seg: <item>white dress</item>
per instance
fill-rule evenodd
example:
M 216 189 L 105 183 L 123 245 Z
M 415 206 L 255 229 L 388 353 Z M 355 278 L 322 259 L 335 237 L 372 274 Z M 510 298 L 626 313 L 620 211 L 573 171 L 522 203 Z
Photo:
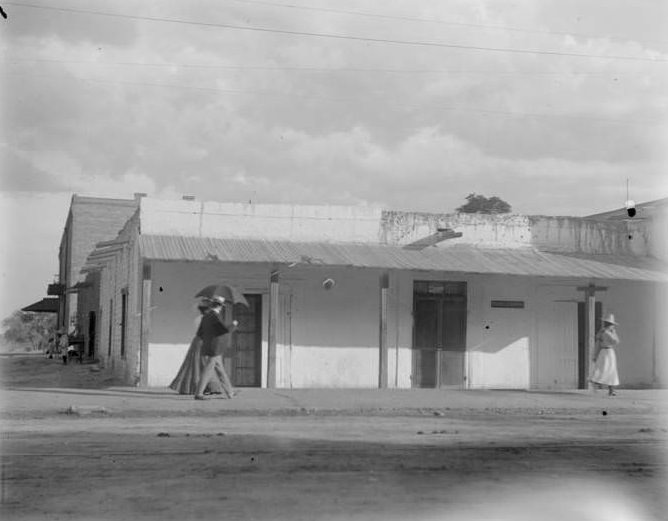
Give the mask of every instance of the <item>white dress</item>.
M 616 357 L 614 347 L 619 343 L 619 339 L 614 329 L 602 328 L 596 336 L 597 341 L 599 345 L 599 351 L 593 366 L 590 380 L 595 383 L 608 386 L 619 386 L 619 380 Z

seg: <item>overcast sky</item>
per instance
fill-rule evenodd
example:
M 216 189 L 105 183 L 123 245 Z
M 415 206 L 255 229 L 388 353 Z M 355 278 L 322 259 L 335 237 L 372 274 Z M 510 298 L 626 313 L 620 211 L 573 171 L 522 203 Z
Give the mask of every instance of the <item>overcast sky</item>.
M 369 204 L 395 209 L 452 212 L 470 192 L 501 196 L 520 214 L 584 215 L 623 206 L 628 177 L 633 200 L 643 201 L 667 196 L 668 72 L 667 2 L 660 0 L 525 0 L 332 0 L 50 1 L 0 2 L 9 18 L 0 20 L 2 39 L 2 114 L 0 215 L 14 226 L 3 228 L 3 295 L 0 316 L 40 298 L 57 267 L 57 250 L 72 192 L 130 198 L 135 191 L 167 198 L 190 194 L 202 200 L 334 204 Z

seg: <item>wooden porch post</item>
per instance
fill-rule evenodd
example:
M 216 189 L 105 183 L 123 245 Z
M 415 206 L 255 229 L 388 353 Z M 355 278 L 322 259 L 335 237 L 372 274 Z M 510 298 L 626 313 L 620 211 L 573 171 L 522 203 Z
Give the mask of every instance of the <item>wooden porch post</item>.
M 379 347 L 379 388 L 384 389 L 388 387 L 388 356 L 387 333 L 387 320 L 388 298 L 389 276 L 385 271 L 380 278 L 380 324 Z
M 267 388 L 276 388 L 276 355 L 277 333 L 279 298 L 279 272 L 275 270 L 270 273 L 269 309 L 268 340 L 267 379 Z
M 147 262 L 143 267 L 142 297 L 141 300 L 141 325 L 140 348 L 140 386 L 148 386 L 148 343 L 150 332 L 151 287 L 152 289 L 151 272 L 151 266 Z
M 576 288 L 579 291 L 584 291 L 586 308 L 585 313 L 586 320 L 585 324 L 586 342 L 584 365 L 584 372 L 588 390 L 593 388 L 592 384 L 589 379 L 591 368 L 591 360 L 595 353 L 596 317 L 595 309 L 596 307 L 596 299 L 595 295 L 597 291 L 606 291 L 608 287 L 600 287 L 590 283 L 588 286 Z

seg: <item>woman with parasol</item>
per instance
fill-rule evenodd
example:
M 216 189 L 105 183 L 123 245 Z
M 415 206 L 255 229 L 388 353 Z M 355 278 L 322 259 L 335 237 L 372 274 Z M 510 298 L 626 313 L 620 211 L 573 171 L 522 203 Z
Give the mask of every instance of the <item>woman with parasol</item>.
M 203 367 L 203 362 L 201 354 L 202 339 L 199 336 L 195 335 L 192 340 L 186 355 L 176 376 L 169 386 L 180 394 L 193 395 L 196 393 L 198 383 L 201 378 Z M 224 391 L 228 398 L 231 397 L 232 389 L 225 389 L 224 382 L 219 379 L 211 379 L 205 392 L 208 394 L 222 394 Z M 209 310 L 211 302 L 208 298 L 202 298 L 197 307 L 200 313 L 196 320 L 198 327 L 203 315 Z

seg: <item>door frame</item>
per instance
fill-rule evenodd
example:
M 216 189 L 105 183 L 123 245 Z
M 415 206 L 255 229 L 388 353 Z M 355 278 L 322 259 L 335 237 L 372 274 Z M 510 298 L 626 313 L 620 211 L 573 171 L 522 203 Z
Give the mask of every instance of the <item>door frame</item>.
M 578 389 L 588 389 L 588 375 L 585 374 L 587 352 L 586 311 L 586 302 L 577 302 L 577 331 L 578 353 Z M 603 303 L 599 300 L 595 300 L 595 326 L 594 331 L 597 332 L 602 325 L 603 311 Z
M 88 316 L 88 357 L 92 359 L 95 357 L 97 334 L 97 311 L 90 310 Z
M 243 294 L 250 306 L 256 305 L 255 314 L 255 344 L 254 348 L 255 354 L 255 364 L 253 376 L 254 380 L 253 385 L 241 385 L 237 384 L 236 379 L 238 344 L 238 332 L 232 333 L 232 349 L 234 354 L 231 358 L 230 366 L 225 368 L 229 373 L 230 380 L 234 386 L 245 387 L 262 387 L 262 367 L 263 361 L 262 356 L 263 302 L 263 295 L 260 293 Z
M 466 350 L 466 342 L 468 322 L 468 302 L 469 282 L 461 280 L 413 280 L 413 301 L 412 316 L 413 316 L 411 376 L 411 387 L 416 388 L 424 388 L 420 376 L 420 358 L 424 352 L 433 352 L 435 368 L 434 383 L 434 388 L 440 388 L 461 389 L 466 387 L 467 383 Z M 430 295 L 416 293 L 416 285 L 422 283 L 442 284 L 444 288 L 448 284 L 458 284 L 462 288 L 462 293 L 456 295 L 463 297 L 463 308 L 465 315 L 463 326 L 463 348 L 458 350 L 446 349 L 445 340 L 445 317 L 449 307 L 446 293 L 437 293 Z M 434 349 L 416 346 L 417 331 L 415 314 L 418 301 L 437 301 L 437 321 L 436 334 L 439 341 Z M 454 383 L 448 384 L 443 382 L 446 353 L 460 353 L 461 360 L 461 383 Z

